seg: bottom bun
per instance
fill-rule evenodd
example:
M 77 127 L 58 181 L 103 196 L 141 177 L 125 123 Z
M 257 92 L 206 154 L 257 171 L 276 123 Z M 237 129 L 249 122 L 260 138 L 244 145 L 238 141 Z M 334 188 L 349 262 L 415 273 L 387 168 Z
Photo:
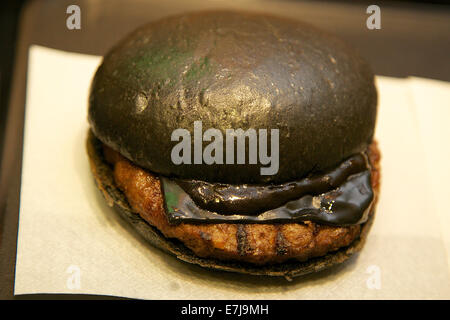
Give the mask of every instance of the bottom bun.
M 348 246 L 320 257 L 312 258 L 306 261 L 302 262 L 294 260 L 276 264 L 258 266 L 247 263 L 232 261 L 226 261 L 208 258 L 197 257 L 192 251 L 179 241 L 167 238 L 159 231 L 148 223 L 132 210 L 123 192 L 118 189 L 114 181 L 112 169 L 103 157 L 102 144 L 89 129 L 87 141 L 87 148 L 91 169 L 97 186 L 100 190 L 108 205 L 114 208 L 119 214 L 124 219 L 147 241 L 156 247 L 170 254 L 183 261 L 209 269 L 255 275 L 264 276 L 272 276 L 283 277 L 289 280 L 296 277 L 320 271 L 342 263 L 348 259 L 355 253 L 362 249 L 366 238 L 374 218 L 374 212 L 370 213 L 368 221 L 362 225 L 361 231 L 359 237 Z M 371 208 L 375 208 L 375 204 Z

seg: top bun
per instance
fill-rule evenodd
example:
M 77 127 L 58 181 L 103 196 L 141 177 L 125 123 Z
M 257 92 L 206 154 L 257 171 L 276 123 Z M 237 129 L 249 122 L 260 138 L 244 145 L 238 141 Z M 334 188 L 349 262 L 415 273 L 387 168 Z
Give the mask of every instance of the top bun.
M 371 70 L 358 54 L 337 38 L 306 24 L 294 20 L 264 14 L 232 11 L 208 11 L 172 16 L 149 24 L 137 30 L 124 39 L 106 55 L 93 80 L 89 103 L 89 120 L 93 131 L 97 138 L 135 163 L 149 170 L 166 176 L 226 183 L 277 183 L 301 179 L 311 173 L 324 170 L 336 165 L 351 155 L 365 150 L 372 141 L 376 117 L 377 95 Z M 171 150 L 178 142 L 170 140 L 174 129 L 183 128 L 189 130 L 193 138 L 194 121 L 202 121 L 203 132 L 209 128 L 220 129 L 225 134 L 225 129 L 269 129 L 279 129 L 279 169 L 276 175 L 260 175 L 261 164 L 211 164 L 174 164 L 171 160 Z M 204 147 L 210 142 L 202 142 Z

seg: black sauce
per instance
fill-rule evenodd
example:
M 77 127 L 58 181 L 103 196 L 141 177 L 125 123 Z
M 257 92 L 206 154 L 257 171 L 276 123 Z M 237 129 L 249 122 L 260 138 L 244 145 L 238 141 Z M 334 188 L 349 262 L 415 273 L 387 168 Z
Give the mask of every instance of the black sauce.
M 292 200 L 298 199 L 305 195 L 310 194 L 317 195 L 336 188 L 346 180 L 348 176 L 362 171 L 367 169 L 366 160 L 362 154 L 358 154 L 349 158 L 338 167 L 323 174 L 311 176 L 301 180 L 277 185 L 245 185 L 216 184 L 195 180 L 180 180 L 176 181 L 181 188 L 187 193 L 197 206 L 203 209 L 226 215 L 238 214 L 253 215 L 257 215 L 267 210 L 277 208 Z
M 307 221 L 313 221 L 325 224 L 345 226 L 366 222 L 373 199 L 370 177 L 371 173 L 365 155 L 359 154 L 346 160 L 337 168 L 325 173 L 282 185 L 252 186 L 217 185 L 195 181 L 190 184 L 195 187 L 187 188 L 189 183 L 171 180 L 161 177 L 167 214 L 170 223 L 265 223 Z M 226 208 L 226 214 L 210 209 L 220 205 Z M 205 196 L 205 201 L 198 203 L 192 200 L 197 197 L 197 201 Z M 233 214 L 234 208 L 238 208 Z M 219 194 L 219 199 L 215 198 Z

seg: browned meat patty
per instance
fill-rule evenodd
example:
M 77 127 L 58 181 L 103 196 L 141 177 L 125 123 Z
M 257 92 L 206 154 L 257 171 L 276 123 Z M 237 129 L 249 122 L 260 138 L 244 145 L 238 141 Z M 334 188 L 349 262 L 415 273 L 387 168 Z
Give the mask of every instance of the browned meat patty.
M 345 227 L 338 227 L 322 225 L 312 222 L 273 224 L 205 224 L 201 225 L 184 223 L 177 225 L 170 225 L 164 212 L 160 183 L 158 177 L 135 165 L 110 148 L 104 146 L 104 154 L 107 161 L 113 166 L 115 183 L 124 193 L 130 205 L 142 218 L 162 232 L 166 237 L 178 239 L 198 256 L 227 260 L 243 261 L 256 264 L 278 263 L 291 259 L 303 261 L 313 257 L 322 256 L 331 251 L 350 245 L 360 234 L 361 226 L 357 225 Z M 379 186 L 379 163 L 380 155 L 375 141 L 369 148 L 369 156 L 372 167 L 372 183 L 376 202 Z

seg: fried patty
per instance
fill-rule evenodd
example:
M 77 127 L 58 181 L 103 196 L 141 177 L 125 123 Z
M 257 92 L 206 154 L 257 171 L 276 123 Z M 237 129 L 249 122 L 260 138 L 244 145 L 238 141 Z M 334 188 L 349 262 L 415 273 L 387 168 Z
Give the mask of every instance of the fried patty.
M 302 261 L 321 256 L 349 245 L 358 238 L 361 230 L 361 225 L 356 225 L 341 227 L 323 225 L 309 221 L 293 223 L 267 224 L 243 224 L 237 223 L 197 224 L 183 223 L 176 225 L 169 224 L 163 205 L 164 201 L 159 178 L 153 174 L 137 166 L 104 144 L 103 151 L 106 161 L 112 165 L 114 174 L 114 180 L 117 186 L 125 195 L 130 205 L 137 214 L 151 225 L 157 228 L 165 237 L 179 240 L 199 257 L 240 261 L 259 265 L 277 263 L 292 259 Z M 371 180 L 374 193 L 374 204 L 377 198 L 380 178 L 379 169 L 380 154 L 375 141 L 370 146 L 368 152 L 371 165 Z

